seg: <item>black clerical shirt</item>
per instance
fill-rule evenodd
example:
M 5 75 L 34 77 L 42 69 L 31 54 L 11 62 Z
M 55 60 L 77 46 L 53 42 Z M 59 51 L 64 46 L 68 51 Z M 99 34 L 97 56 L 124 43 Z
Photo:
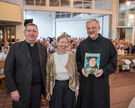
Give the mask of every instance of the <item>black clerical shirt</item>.
M 30 84 L 34 85 L 37 84 L 41 84 L 42 79 L 41 72 L 40 63 L 38 49 L 37 43 L 33 44 L 31 44 L 27 43 L 28 48 L 30 52 L 31 57 L 33 65 L 32 78 L 32 83 Z

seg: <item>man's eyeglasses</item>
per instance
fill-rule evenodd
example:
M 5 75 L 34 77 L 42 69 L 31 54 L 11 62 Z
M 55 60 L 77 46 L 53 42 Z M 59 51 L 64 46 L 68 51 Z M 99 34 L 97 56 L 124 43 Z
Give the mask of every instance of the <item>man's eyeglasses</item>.
M 27 31 L 29 34 L 30 32 L 37 33 L 37 31 L 35 30 L 24 30 Z

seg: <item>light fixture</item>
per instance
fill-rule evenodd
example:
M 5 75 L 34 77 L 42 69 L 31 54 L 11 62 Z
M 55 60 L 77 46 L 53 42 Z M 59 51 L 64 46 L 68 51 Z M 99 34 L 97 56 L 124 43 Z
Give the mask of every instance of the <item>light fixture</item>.
M 134 14 L 131 14 L 127 17 L 130 19 L 134 19 Z
M 129 1 L 127 1 L 126 4 L 128 6 L 132 3 Z

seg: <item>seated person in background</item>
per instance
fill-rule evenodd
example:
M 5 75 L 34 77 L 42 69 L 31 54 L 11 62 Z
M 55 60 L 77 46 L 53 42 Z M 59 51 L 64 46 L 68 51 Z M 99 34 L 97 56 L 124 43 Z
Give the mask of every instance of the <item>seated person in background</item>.
M 122 70 L 127 70 L 128 72 L 131 68 L 131 61 L 127 59 L 123 59 L 121 60 L 125 62 L 124 66 L 123 64 L 122 66 Z
M 131 42 L 128 42 L 128 48 L 124 49 L 127 51 L 127 54 L 131 54 L 135 53 L 135 46 L 133 46 Z
M 4 41 L 4 46 L 2 46 L 2 53 L 4 51 L 4 47 L 7 47 L 8 48 L 8 52 L 10 48 L 9 43 L 7 40 L 5 43 Z
M 124 50 L 124 45 L 120 45 L 120 48 L 118 50 L 118 55 L 123 55 L 127 52 Z
M 3 61 L 5 61 L 6 57 L 8 53 L 8 47 L 4 47 L 4 51 L 1 53 L 0 54 L 0 62 Z M 4 72 L 4 68 L 0 68 L 0 74 L 3 74 Z
M 56 49 L 56 46 L 55 42 L 52 41 L 49 46 L 49 48 L 48 46 L 50 54 L 54 53 Z
M 4 49 L 2 53 L 0 53 L 0 61 L 5 61 L 6 57 L 8 53 L 8 47 L 4 47 Z
M 125 62 L 124 66 L 123 64 L 122 66 L 122 70 L 127 70 L 128 72 L 131 68 L 131 60 L 127 59 L 123 59 L 121 60 Z M 120 48 L 118 50 L 118 55 L 123 55 L 128 53 L 128 51 L 126 50 L 124 50 L 124 45 L 120 45 Z

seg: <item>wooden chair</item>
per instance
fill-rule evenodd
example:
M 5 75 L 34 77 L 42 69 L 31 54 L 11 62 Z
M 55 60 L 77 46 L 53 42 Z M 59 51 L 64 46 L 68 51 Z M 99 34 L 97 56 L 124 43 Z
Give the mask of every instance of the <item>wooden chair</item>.
M 2 90 L 5 91 L 6 91 L 5 76 L 4 74 L 0 74 L 1 86 Z M 0 68 L 4 68 L 5 61 L 1 61 L 0 64 Z
M 135 59 L 135 54 L 127 54 L 125 55 L 118 55 L 117 58 L 117 67 L 116 74 L 119 74 L 119 68 L 120 66 L 125 64 L 125 62 L 121 60 L 126 59 L 127 59 L 131 61 L 132 63 L 132 59 Z

